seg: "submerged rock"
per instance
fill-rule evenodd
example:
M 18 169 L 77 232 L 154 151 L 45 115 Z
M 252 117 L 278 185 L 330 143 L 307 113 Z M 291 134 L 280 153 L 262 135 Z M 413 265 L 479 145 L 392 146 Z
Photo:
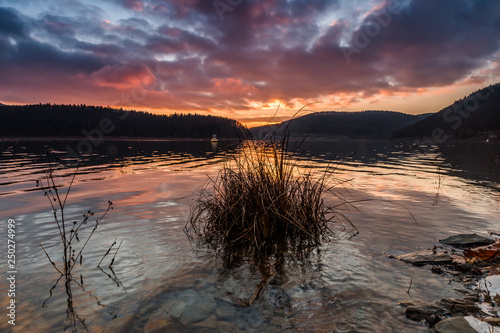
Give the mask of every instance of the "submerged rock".
M 144 333 L 163 332 L 169 331 L 169 327 L 170 328 L 173 326 L 174 322 L 172 318 L 164 315 L 161 313 L 156 313 L 150 317 L 144 327 Z
M 229 322 L 219 321 L 218 324 L 218 328 L 220 333 L 228 333 L 237 332 L 238 330 L 235 323 Z
M 473 247 L 477 246 L 488 245 L 496 242 L 492 239 L 474 234 L 458 234 L 460 235 L 455 235 L 438 241 L 443 244 L 458 247 Z
M 436 333 L 477 333 L 477 331 L 471 327 L 467 320 L 462 317 L 454 317 L 447 319 L 440 322 L 435 326 Z
M 439 264 L 450 263 L 452 260 L 449 254 L 441 253 L 435 253 L 431 250 L 422 250 L 424 251 L 419 251 L 406 254 L 398 256 L 398 259 L 410 264 L 419 266 L 429 264 Z
M 182 324 L 186 325 L 200 321 L 206 318 L 211 314 L 214 309 L 216 304 L 214 299 L 210 297 L 199 295 L 199 297 L 191 299 L 184 309 L 179 319 Z
M 193 324 L 193 326 L 209 328 L 214 329 L 218 328 L 218 322 L 216 317 L 214 316 L 216 315 L 211 315 L 204 320 Z
M 129 331 L 132 325 L 134 316 L 133 314 L 129 314 L 122 317 L 119 317 L 112 320 L 106 327 L 105 331 L 107 332 L 114 333 L 118 333 L 125 332 Z

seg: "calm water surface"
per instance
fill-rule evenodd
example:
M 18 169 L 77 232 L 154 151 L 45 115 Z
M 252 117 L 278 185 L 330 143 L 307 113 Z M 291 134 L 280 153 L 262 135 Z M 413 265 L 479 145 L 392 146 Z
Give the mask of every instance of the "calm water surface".
M 284 274 L 271 282 L 252 307 L 239 306 L 238 299 L 249 298 L 262 277 L 258 270 L 244 262 L 228 269 L 210 250 L 192 247 L 183 231 L 196 192 L 208 177 L 216 176 L 225 155 L 233 153 L 234 143 L 220 142 L 216 147 L 205 141 L 106 141 L 79 171 L 65 210 L 69 221 L 78 220 L 88 209 L 98 212 L 106 209 L 108 200 L 113 201 L 115 208 L 105 219 L 85 250 L 83 264 L 73 275 L 84 281 L 83 288 L 73 283 L 71 303 L 77 316 L 76 327 L 67 321 L 68 297 L 63 281 L 51 290 L 59 276 L 40 249 L 40 242 L 55 261 L 60 262 L 61 250 L 48 200 L 34 185 L 47 169 L 45 151 L 51 149 L 55 155 L 64 156 L 67 144 L 76 146 L 77 142 L 2 140 L 0 145 L 0 220 L 3 226 L 2 244 L 7 244 L 7 219 L 16 220 L 17 267 L 16 296 L 16 325 L 14 329 L 6 323 L 5 309 L 8 303 L 6 278 L 0 279 L 1 332 L 55 332 L 75 329 L 82 332 L 110 332 L 125 325 L 129 331 L 153 331 L 168 324 L 171 316 L 180 317 L 171 331 L 192 332 L 246 331 L 251 332 L 429 332 L 427 327 L 406 319 L 398 302 L 411 299 L 406 292 L 412 280 L 411 300 L 431 301 L 445 297 L 458 297 L 458 286 L 424 268 L 416 268 L 386 257 L 433 246 L 440 239 L 455 233 L 472 232 L 486 235 L 488 230 L 500 229 L 500 144 L 466 142 L 420 147 L 410 143 L 353 141 L 306 142 L 297 157 L 306 169 L 313 168 L 319 172 L 333 166 L 339 183 L 338 194 L 351 201 L 371 199 L 341 210 L 356 224 L 360 234 L 352 238 L 348 229 L 304 262 L 285 261 Z M 122 244 L 112 269 L 95 267 L 115 238 Z M 73 168 L 57 171 L 57 182 L 67 187 Z M 8 263 L 3 258 L 3 272 Z M 326 200 L 335 203 L 333 195 Z M 82 233 L 91 231 L 91 224 Z

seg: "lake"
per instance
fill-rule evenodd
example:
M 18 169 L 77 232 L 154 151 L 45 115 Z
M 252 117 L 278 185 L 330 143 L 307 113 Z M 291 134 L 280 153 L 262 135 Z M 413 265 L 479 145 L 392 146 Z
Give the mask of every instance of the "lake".
M 47 169 L 46 151 L 51 149 L 53 157 L 64 157 L 68 145 L 74 148 L 79 141 L 2 139 L 0 143 L 0 206 L 4 249 L 7 242 L 7 221 L 13 218 L 16 226 L 16 329 L 5 321 L 9 284 L 4 276 L 0 281 L 0 302 L 3 312 L 0 330 L 6 332 L 50 332 L 66 331 L 114 332 L 123 328 L 128 331 L 233 332 L 431 332 L 430 328 L 405 318 L 404 309 L 397 303 L 406 300 L 432 301 L 446 297 L 459 297 L 462 286 L 424 268 L 415 267 L 387 257 L 434 246 L 441 239 L 457 233 L 475 233 L 486 235 L 489 230 L 500 230 L 500 142 L 446 142 L 440 145 L 419 146 L 410 142 L 384 141 L 306 141 L 294 156 L 304 169 L 320 173 L 333 166 L 338 195 L 352 202 L 354 206 L 339 207 L 339 211 L 350 219 L 360 232 L 354 236 L 348 225 L 345 231 L 335 225 L 338 235 L 306 260 L 285 262 L 283 274 L 269 283 L 252 306 L 240 306 L 238 299 L 248 299 L 263 277 L 247 260 L 228 268 L 211 249 L 191 244 L 183 231 L 198 190 L 209 177 L 216 177 L 225 158 L 238 152 L 238 142 L 180 141 L 105 141 L 79 170 L 65 208 L 67 222 L 80 221 L 88 210 L 103 212 L 109 199 L 115 208 L 106 215 L 84 251 L 82 265 L 76 267 L 70 293 L 62 280 L 53 288 L 60 275 L 48 260 L 39 243 L 58 265 L 62 262 L 60 241 L 49 201 L 35 185 Z M 100 270 L 96 266 L 115 239 L 121 244 L 111 270 L 105 263 Z M 55 173 L 56 181 L 66 191 L 75 168 L 62 168 Z M 88 235 L 93 227 L 91 222 L 82 227 L 81 235 Z M 7 276 L 7 256 L 3 257 L 2 268 Z M 338 199 L 331 195 L 324 199 L 333 204 Z M 109 263 L 117 245 L 104 261 Z

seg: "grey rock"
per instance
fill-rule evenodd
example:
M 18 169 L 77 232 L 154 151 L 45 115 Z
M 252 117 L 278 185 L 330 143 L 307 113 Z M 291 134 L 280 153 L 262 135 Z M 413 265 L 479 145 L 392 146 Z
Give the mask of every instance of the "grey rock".
M 438 241 L 443 244 L 458 247 L 470 247 L 486 245 L 496 242 L 492 239 L 488 238 L 474 234 L 458 234 Z
M 174 304 L 173 304 L 169 312 L 170 316 L 175 319 L 179 319 L 182 314 L 187 306 L 185 302 L 179 302 Z
M 436 324 L 435 329 L 435 333 L 477 333 L 477 331 L 472 328 L 467 321 L 467 320 L 462 317 L 453 317 L 442 321 Z
M 398 259 L 410 264 L 420 266 L 418 265 L 435 264 L 441 264 L 448 263 L 452 262 L 450 255 L 442 253 L 435 253 L 431 250 L 422 250 L 424 251 L 419 251 L 406 254 L 398 256 Z

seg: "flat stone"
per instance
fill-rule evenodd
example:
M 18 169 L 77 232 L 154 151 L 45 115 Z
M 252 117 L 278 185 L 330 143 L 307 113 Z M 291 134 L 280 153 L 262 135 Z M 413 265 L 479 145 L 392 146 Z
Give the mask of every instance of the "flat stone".
M 458 234 L 460 235 L 455 235 L 438 241 L 441 243 L 452 246 L 459 247 L 473 247 L 477 246 L 488 245 L 496 242 L 492 239 L 474 234 Z
M 473 329 L 467 321 L 467 320 L 462 317 L 454 317 L 441 321 L 434 327 L 436 333 L 477 333 L 477 331 Z
M 431 250 L 422 250 L 424 251 L 419 251 L 406 254 L 398 256 L 398 259 L 410 264 L 414 265 L 439 264 L 449 263 L 452 262 L 450 255 L 442 253 L 435 253 Z
M 172 305 L 169 312 L 170 316 L 175 319 L 179 319 L 186 307 L 186 303 L 182 302 L 180 302 Z
M 405 311 L 406 317 L 411 320 L 420 321 L 424 320 L 431 324 L 433 324 L 441 320 L 441 316 L 442 316 L 448 311 L 435 303 L 415 302 L 415 304 L 407 307 Z

